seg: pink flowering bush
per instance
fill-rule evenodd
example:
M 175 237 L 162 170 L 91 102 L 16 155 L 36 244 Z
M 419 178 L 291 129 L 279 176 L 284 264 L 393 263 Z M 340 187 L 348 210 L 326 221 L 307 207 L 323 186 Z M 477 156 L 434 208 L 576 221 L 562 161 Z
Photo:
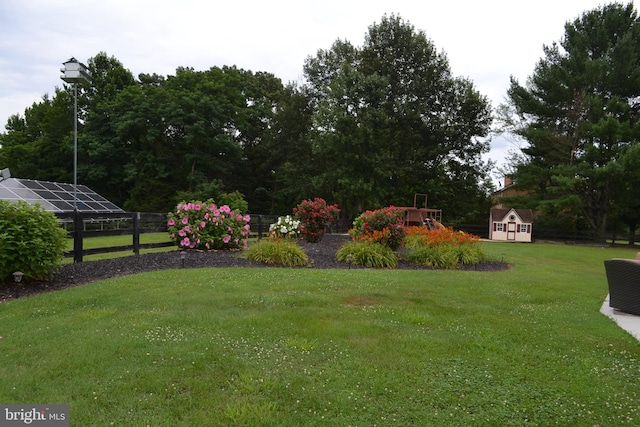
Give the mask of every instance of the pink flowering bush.
M 179 203 L 174 212 L 169 213 L 167 224 L 170 236 L 180 248 L 206 250 L 223 249 L 228 250 L 232 249 L 245 248 L 250 232 L 250 216 L 235 212 L 227 205 L 217 206 L 211 199 L 203 203 L 199 202 Z
M 318 197 L 313 200 L 303 200 L 293 211 L 295 218 L 301 222 L 301 233 L 307 242 L 316 243 L 321 241 L 324 235 L 325 224 L 335 220 L 339 211 L 337 204 L 332 205 L 328 205 L 324 199 Z

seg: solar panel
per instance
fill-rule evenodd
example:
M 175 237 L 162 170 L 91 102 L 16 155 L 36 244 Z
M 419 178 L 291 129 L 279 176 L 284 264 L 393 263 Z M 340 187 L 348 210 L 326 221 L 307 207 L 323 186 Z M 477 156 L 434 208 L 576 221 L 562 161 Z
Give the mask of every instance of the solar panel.
M 31 204 L 40 203 L 46 211 L 57 212 L 73 212 L 74 186 L 70 184 L 14 178 L 10 178 L 0 181 L 0 199 L 12 201 L 22 200 Z M 78 212 L 104 213 L 125 212 L 123 210 L 95 192 L 85 185 L 78 185 L 76 195 Z
M 41 184 L 37 181 L 23 180 L 21 180 L 23 185 L 27 188 L 32 189 L 41 189 L 43 188 Z
M 58 191 L 60 190 L 60 188 L 56 183 L 48 182 L 41 182 L 41 185 L 45 188 L 49 190 L 53 190 Z

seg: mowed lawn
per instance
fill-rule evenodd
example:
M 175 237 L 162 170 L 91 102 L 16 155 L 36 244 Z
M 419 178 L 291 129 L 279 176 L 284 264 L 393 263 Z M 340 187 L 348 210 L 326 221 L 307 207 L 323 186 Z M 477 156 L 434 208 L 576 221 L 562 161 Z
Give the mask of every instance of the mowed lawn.
M 106 248 L 124 246 L 129 246 L 133 244 L 133 237 L 129 234 L 124 235 L 102 236 L 83 238 L 83 250 L 102 248 Z M 140 244 L 150 244 L 170 242 L 171 240 L 167 232 L 154 232 L 152 233 L 142 233 L 140 236 Z M 87 255 L 83 257 L 83 261 L 92 261 L 118 257 L 129 256 L 133 254 L 133 250 L 126 250 L 118 252 L 108 252 L 99 254 Z M 166 251 L 175 250 L 176 246 L 168 246 L 170 247 L 150 248 L 141 249 L 140 253 L 162 252 Z M 72 238 L 67 238 L 66 250 L 72 251 L 74 247 L 74 243 Z M 64 263 L 73 263 L 73 257 L 66 257 Z
M 635 249 L 544 244 L 515 244 L 483 243 L 485 252 L 495 259 L 505 258 L 514 268 L 503 272 L 290 269 L 282 268 L 238 268 L 159 271 L 115 279 L 0 304 L 0 403 L 70 403 L 72 426 L 519 426 L 526 425 L 603 426 L 640 424 L 640 343 L 599 312 L 608 290 L 602 260 L 614 257 L 635 257 Z

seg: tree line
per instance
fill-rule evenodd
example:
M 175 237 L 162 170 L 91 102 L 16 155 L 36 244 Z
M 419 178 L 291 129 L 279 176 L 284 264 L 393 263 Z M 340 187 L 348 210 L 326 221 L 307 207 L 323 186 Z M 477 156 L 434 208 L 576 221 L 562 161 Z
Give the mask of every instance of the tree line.
M 488 151 L 493 115 L 490 103 L 468 79 L 454 76 L 444 54 L 421 32 L 398 16 L 391 15 L 370 26 L 361 47 L 339 39 L 304 62 L 304 84 L 284 83 L 270 72 L 255 72 L 227 66 L 200 71 L 180 66 L 173 75 L 141 74 L 135 77 L 115 58 L 102 51 L 88 61 L 93 83 L 80 91 L 79 180 L 128 210 L 169 211 L 179 200 L 215 198 L 226 192 L 243 195 L 252 213 L 286 214 L 303 199 L 320 197 L 339 205 L 345 218 L 354 218 L 366 209 L 412 205 L 414 193 L 428 193 L 430 207 L 443 208 L 445 220 L 484 223 L 491 205 L 491 165 L 480 158 Z M 495 116 L 500 131 L 520 136 L 523 148 L 513 150 L 502 172 L 511 174 L 526 197 L 505 201 L 516 207 L 534 209 L 538 226 L 593 230 L 600 235 L 612 227 L 634 231 L 640 218 L 640 158 L 638 117 L 640 110 L 640 27 L 634 6 L 615 3 L 590 10 L 565 25 L 562 40 L 543 47 L 543 55 L 524 85 L 512 77 L 505 104 L 498 106 Z M 14 176 L 70 182 L 72 171 L 72 88 L 65 86 L 26 109 L 24 115 L 11 116 L 0 139 L 0 166 L 10 167 Z
M 492 118 L 490 105 L 469 80 L 452 76 L 447 59 L 424 34 L 398 16 L 386 16 L 370 27 L 362 48 L 338 39 L 331 47 L 306 60 L 304 66 L 305 84 L 283 83 L 271 73 L 246 71 L 233 66 L 215 67 L 202 71 L 180 66 L 173 75 L 141 74 L 135 77 L 117 59 L 102 51 L 86 62 L 93 78 L 90 86 L 79 89 L 78 180 L 127 210 L 170 211 L 180 199 L 203 199 L 230 192 L 241 192 L 252 213 L 286 214 L 303 199 L 319 197 L 340 205 L 344 215 L 353 218 L 364 210 L 391 205 L 412 205 L 414 193 L 429 193 L 429 203 L 446 211 L 450 218 L 485 217 L 488 206 L 488 167 L 479 157 L 490 148 L 480 137 L 487 136 Z M 73 88 L 66 85 L 25 110 L 24 115 L 11 116 L 1 137 L 0 163 L 18 177 L 69 182 L 72 177 Z

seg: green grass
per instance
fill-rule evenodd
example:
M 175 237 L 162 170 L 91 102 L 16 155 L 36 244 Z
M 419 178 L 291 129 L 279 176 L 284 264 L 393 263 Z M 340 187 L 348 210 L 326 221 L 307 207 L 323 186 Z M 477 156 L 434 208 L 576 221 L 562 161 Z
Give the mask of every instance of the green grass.
M 132 235 L 116 235 L 114 236 L 101 236 L 84 238 L 83 243 L 83 249 L 105 248 L 132 245 Z M 162 243 L 171 241 L 167 232 L 158 232 L 156 233 L 144 233 L 140 235 L 140 244 Z M 92 261 L 111 258 L 128 256 L 132 255 L 133 251 L 120 251 L 101 254 L 87 255 L 83 257 L 83 261 Z M 175 250 L 176 246 L 141 249 L 140 253 L 148 253 Z M 73 250 L 73 239 L 68 238 L 66 250 Z M 72 263 L 74 259 L 70 257 L 65 259 L 65 263 Z
M 504 258 L 515 267 L 505 272 L 286 269 L 282 268 L 237 268 L 160 271 L 121 278 L 0 304 L 0 403 L 70 403 L 71 425 L 86 426 L 348 426 L 404 426 L 639 425 L 640 343 L 598 312 L 608 291 L 602 261 L 614 257 L 635 257 L 635 250 L 560 245 L 485 243 L 482 248 L 491 259 Z

